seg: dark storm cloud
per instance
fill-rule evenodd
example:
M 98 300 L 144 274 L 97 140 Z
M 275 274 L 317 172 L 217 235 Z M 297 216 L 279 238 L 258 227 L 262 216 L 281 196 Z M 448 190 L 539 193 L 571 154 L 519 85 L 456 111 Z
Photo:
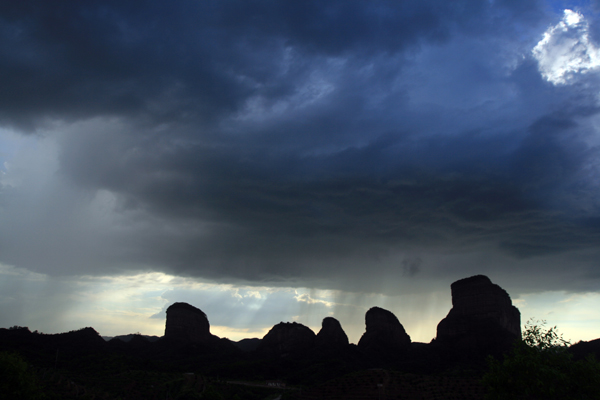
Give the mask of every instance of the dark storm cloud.
M 209 120 L 237 110 L 248 96 L 258 93 L 268 98 L 278 98 L 296 90 L 295 80 L 309 72 L 314 57 L 327 56 L 365 57 L 383 53 L 395 53 L 422 43 L 444 41 L 456 26 L 466 29 L 482 29 L 495 21 L 485 15 L 489 5 L 485 2 L 448 3 L 429 1 L 402 4 L 386 1 L 366 3 L 343 1 L 270 2 L 250 1 L 179 2 L 175 5 L 161 2 L 96 2 L 52 4 L 41 1 L 33 2 L 7 2 L 0 7 L 1 32 L 0 71 L 3 77 L 3 89 L 0 99 L 1 117 L 7 122 L 32 129 L 41 117 L 74 119 L 100 115 L 137 115 L 159 120 Z M 297 52 L 288 71 L 284 71 L 281 64 L 283 53 L 291 47 Z
M 50 252 L 32 256 L 18 241 L 27 236 L 34 243 L 46 240 L 29 225 L 15 222 L 1 261 L 38 270 L 41 263 L 53 271 L 72 272 L 85 267 L 97 274 L 103 264 L 125 269 L 144 266 L 213 279 L 272 283 L 326 279 L 333 283 L 342 270 L 349 279 L 369 275 L 368 268 L 416 279 L 443 267 L 432 265 L 430 254 L 464 254 L 490 249 L 491 257 L 516 260 L 594 249 L 599 245 L 597 178 L 596 85 L 554 86 L 542 79 L 530 52 L 550 24 L 556 23 L 537 2 L 485 1 L 353 2 L 286 2 L 220 1 L 167 3 L 91 2 L 70 3 L 16 2 L 0 5 L 0 72 L 5 83 L 0 94 L 0 120 L 24 132 L 55 132 L 59 164 L 55 180 L 92 198 L 101 190 L 114 194 L 118 223 L 92 232 L 86 247 L 80 244 L 79 220 L 58 227 Z M 63 186 L 51 189 L 63 215 L 68 215 Z M 69 246 L 77 246 L 77 257 L 67 258 Z M 586 274 L 596 267 L 585 262 L 581 268 Z M 474 266 L 455 267 L 466 273 Z M 532 273 L 544 268 L 534 263 Z
M 228 74 L 233 71 L 219 71 L 218 63 L 226 63 L 216 43 L 209 39 L 210 33 L 205 21 L 206 13 L 199 12 L 191 1 L 187 3 L 189 11 L 150 3 L 145 5 L 129 3 L 50 4 L 46 2 L 6 3 L 1 11 L 3 31 L 2 72 L 6 84 L 1 104 L 4 117 L 11 122 L 30 124 L 32 118 L 48 117 L 73 119 L 99 115 L 152 115 L 158 118 L 174 118 L 184 116 L 192 110 L 204 116 L 218 110 L 236 108 L 236 90 L 245 91 L 244 87 L 234 87 Z
M 278 152 L 266 145 L 251 149 L 237 144 L 220 147 L 192 146 L 165 148 L 158 144 L 139 150 L 141 156 L 117 157 L 129 153 L 119 148 L 116 155 L 95 140 L 83 139 L 84 148 L 74 138 L 65 147 L 63 167 L 77 180 L 122 194 L 125 207 L 137 208 L 176 222 L 195 220 L 214 224 L 209 238 L 199 234 L 144 236 L 148 244 L 138 256 L 147 262 L 169 265 L 178 273 L 199 274 L 216 279 L 227 276 L 251 280 L 276 280 L 330 273 L 316 271 L 315 261 L 322 258 L 332 260 L 331 269 L 354 267 L 337 265 L 333 260 L 353 257 L 367 261 L 371 256 L 420 246 L 452 248 L 455 252 L 492 243 L 518 258 L 597 246 L 599 231 L 587 222 L 590 217 L 569 200 L 574 196 L 579 202 L 583 197 L 574 192 L 576 186 L 582 193 L 593 190 L 593 183 L 580 182 L 578 175 L 586 163 L 596 158 L 596 151 L 570 136 L 577 135 L 577 124 L 570 119 L 548 116 L 535 121 L 524 131 L 520 144 L 511 151 L 512 140 L 503 139 L 491 140 L 473 135 L 463 135 L 452 138 L 438 136 L 414 143 L 404 135 L 384 135 L 361 148 L 352 148 L 325 155 L 299 155 L 289 151 Z M 397 265 L 412 275 L 415 269 L 402 263 Z M 78 156 L 95 154 L 93 159 L 83 160 Z M 569 137 L 567 144 L 560 140 Z

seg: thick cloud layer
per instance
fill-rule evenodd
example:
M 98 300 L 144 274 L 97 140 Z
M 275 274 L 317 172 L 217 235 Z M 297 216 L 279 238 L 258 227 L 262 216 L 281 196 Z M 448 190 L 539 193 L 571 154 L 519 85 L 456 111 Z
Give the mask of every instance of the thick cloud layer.
M 537 2 L 485 1 L 365 2 L 343 0 L 298 2 L 231 1 L 199 2 L 86 2 L 51 4 L 47 2 L 8 2 L 0 6 L 0 74 L 4 82 L 0 97 L 2 160 L 6 163 L 0 176 L 0 259 L 2 263 L 52 275 L 109 274 L 148 269 L 218 281 L 394 293 L 446 287 L 452 280 L 480 272 L 503 277 L 524 291 L 561 290 L 596 291 L 600 275 L 596 259 L 600 250 L 598 102 L 597 27 L 592 10 L 562 12 Z M 577 67 L 566 67 L 561 58 L 581 61 Z

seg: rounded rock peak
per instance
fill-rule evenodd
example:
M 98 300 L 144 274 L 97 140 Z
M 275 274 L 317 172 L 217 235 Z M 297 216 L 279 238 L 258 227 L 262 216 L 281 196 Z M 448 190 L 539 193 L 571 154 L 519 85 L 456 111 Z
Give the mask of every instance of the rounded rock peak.
M 263 341 L 271 332 L 300 332 L 305 333 L 309 335 L 315 335 L 313 331 L 308 327 L 300 323 L 295 322 L 281 322 L 273 326 L 269 332 L 263 337 Z
M 338 320 L 332 317 L 325 317 L 322 322 L 322 327 L 318 334 L 317 333 L 316 342 L 318 346 L 344 346 L 349 344 L 349 340 L 340 323 Z
M 395 315 L 390 311 L 377 307 L 373 307 L 367 311 L 365 316 L 366 330 L 360 339 L 358 345 L 359 348 L 369 353 L 387 356 L 391 354 L 395 354 L 400 351 L 404 352 L 408 350 L 411 342 L 410 336 L 406 332 L 404 328 Z
M 169 306 L 166 311 L 167 313 L 172 310 L 184 310 L 201 315 L 206 318 L 206 314 L 198 308 L 184 302 L 176 302 Z
M 381 322 L 390 323 L 396 325 L 396 324 L 401 325 L 398 319 L 391 311 L 378 307 L 373 307 L 369 309 L 365 315 L 365 319 L 367 331 L 370 328 L 375 328 L 379 326 Z
M 257 349 L 259 351 L 264 351 L 272 353 L 281 354 L 303 351 L 313 347 L 316 335 L 310 328 L 302 324 L 295 322 L 281 322 L 271 328 L 271 329 L 262 339 Z
M 322 328 L 326 328 L 335 327 L 335 328 L 340 327 L 341 329 L 341 325 L 339 321 L 333 317 L 325 317 L 322 321 Z

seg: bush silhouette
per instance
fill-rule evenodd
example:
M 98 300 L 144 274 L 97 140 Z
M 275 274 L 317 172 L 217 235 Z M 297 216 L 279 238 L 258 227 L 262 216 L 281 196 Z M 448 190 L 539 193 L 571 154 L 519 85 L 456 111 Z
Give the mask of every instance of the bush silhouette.
M 545 328 L 545 321 L 537 321 L 529 320 L 524 327 L 522 340 L 515 343 L 511 352 L 500 361 L 493 358 L 489 358 L 489 370 L 482 379 L 488 390 L 487 398 L 491 400 L 518 399 L 579 399 L 600 399 L 600 364 L 591 356 L 581 361 L 573 361 L 572 356 L 568 351 L 570 343 L 557 333 L 557 327 Z
M 27 363 L 23 360 L 21 356 L 16 353 L 0 352 L 0 399 L 20 399 L 31 400 L 44 398 L 42 392 L 38 384 L 35 376 L 28 368 Z

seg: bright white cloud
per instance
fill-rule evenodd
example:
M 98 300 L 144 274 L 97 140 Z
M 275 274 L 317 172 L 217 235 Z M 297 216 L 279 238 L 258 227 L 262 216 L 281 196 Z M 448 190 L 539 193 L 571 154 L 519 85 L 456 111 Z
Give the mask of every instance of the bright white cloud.
M 326 307 L 331 307 L 335 304 L 334 303 L 321 299 L 316 299 L 312 297 L 307 293 L 303 293 L 301 294 L 296 291 L 296 295 L 293 297 L 299 302 L 303 302 L 309 304 L 321 304 L 325 306 Z
M 532 50 L 533 57 L 538 61 L 538 68 L 544 79 L 556 85 L 569 84 L 578 75 L 600 70 L 600 51 L 591 40 L 589 34 L 589 25 L 582 14 L 566 8 L 562 21 L 546 31 L 542 40 Z

